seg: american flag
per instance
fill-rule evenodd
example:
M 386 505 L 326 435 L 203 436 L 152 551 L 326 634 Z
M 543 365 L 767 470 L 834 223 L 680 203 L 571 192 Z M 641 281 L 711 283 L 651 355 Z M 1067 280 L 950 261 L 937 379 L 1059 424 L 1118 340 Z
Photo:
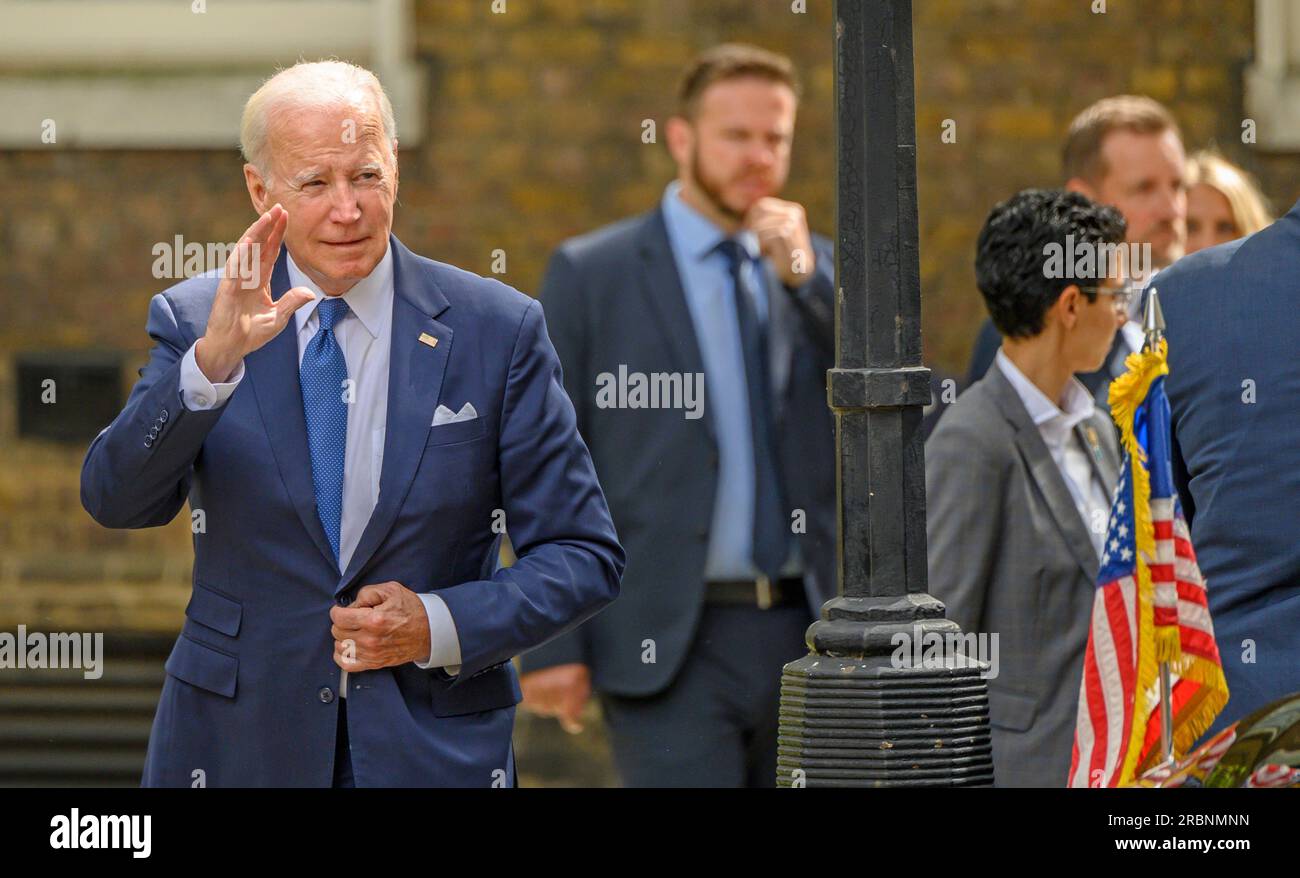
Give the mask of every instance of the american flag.
M 1111 411 L 1120 428 L 1125 451 L 1119 482 L 1115 491 L 1099 573 L 1083 669 L 1069 783 L 1070 787 L 1124 786 L 1161 759 L 1159 663 L 1170 663 L 1175 753 L 1188 751 L 1226 703 L 1228 695 L 1208 607 L 1206 591 L 1171 475 L 1169 403 L 1164 390 L 1167 344 L 1162 341 L 1159 350 L 1130 354 L 1127 373 L 1111 385 Z

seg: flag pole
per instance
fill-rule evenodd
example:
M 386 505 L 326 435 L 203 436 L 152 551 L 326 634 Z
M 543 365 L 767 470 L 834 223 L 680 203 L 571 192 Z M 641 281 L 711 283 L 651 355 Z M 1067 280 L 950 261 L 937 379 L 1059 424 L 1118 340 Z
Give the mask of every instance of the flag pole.
M 1173 738 L 1173 722 L 1171 673 L 1168 661 L 1161 661 L 1159 667 L 1161 722 L 1162 764 L 1172 764 L 1175 760 Z M 1165 323 L 1159 303 L 1157 289 L 1152 287 L 1146 303 L 1143 322 L 1147 348 L 1152 351 L 1158 351 L 1165 327 Z

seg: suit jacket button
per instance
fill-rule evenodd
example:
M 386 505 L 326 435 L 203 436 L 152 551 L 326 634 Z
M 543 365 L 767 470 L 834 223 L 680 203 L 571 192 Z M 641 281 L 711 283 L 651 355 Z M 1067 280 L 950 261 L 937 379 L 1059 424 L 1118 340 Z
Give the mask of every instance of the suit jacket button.
M 167 408 L 162 408 L 160 415 L 159 420 L 164 423 L 168 420 L 169 414 Z
M 349 606 L 352 602 L 352 597 L 347 595 L 342 595 L 337 598 L 337 602 L 339 606 L 345 607 Z
M 146 436 L 144 440 L 144 446 L 147 448 L 152 446 L 153 442 L 153 436 Z
M 326 704 L 330 703 L 334 700 L 335 694 L 333 690 L 329 687 L 323 687 L 318 691 L 318 696 L 321 702 Z

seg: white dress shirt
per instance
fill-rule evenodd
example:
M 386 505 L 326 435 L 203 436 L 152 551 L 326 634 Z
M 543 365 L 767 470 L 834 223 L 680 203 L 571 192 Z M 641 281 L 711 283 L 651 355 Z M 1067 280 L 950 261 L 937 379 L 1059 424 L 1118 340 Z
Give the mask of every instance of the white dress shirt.
M 995 361 L 1020 398 L 1033 422 L 1037 427 L 1072 497 L 1099 558 L 1102 554 L 1110 505 L 1106 488 L 1095 476 L 1087 451 L 1074 431 L 1075 426 L 1091 416 L 1095 410 L 1094 399 L 1084 385 L 1072 376 L 1067 383 L 1063 396 L 1064 411 L 1025 376 L 999 347 Z
M 348 408 L 343 501 L 340 526 L 339 573 L 345 571 L 378 500 L 385 442 L 393 296 L 392 252 L 390 248 L 373 272 L 342 295 L 350 310 L 332 329 L 344 356 L 353 396 Z M 443 667 L 450 675 L 459 672 L 461 652 L 454 622 L 444 601 L 435 594 L 420 594 L 430 624 L 431 652 L 428 662 L 415 662 L 421 668 Z M 180 386 L 182 402 L 192 411 L 218 407 L 226 402 L 245 375 L 242 359 L 230 381 L 213 385 L 197 366 L 193 345 L 182 360 Z M 290 254 L 287 265 L 291 287 L 306 287 L 317 297 L 294 312 L 299 364 L 320 323 L 316 308 L 326 294 L 298 268 Z M 347 671 L 341 672 L 340 695 L 347 697 Z

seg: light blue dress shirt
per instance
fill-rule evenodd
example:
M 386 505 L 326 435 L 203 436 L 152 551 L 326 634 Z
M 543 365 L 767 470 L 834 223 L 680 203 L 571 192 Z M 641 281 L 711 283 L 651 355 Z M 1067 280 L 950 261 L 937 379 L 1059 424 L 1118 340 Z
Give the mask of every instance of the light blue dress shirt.
M 348 412 L 339 560 L 340 573 L 345 570 L 377 503 L 382 467 L 387 417 L 387 399 L 393 301 L 392 256 L 391 248 L 368 277 L 364 278 L 343 295 L 350 311 L 333 330 L 346 362 L 354 396 Z M 245 375 L 242 360 L 228 382 L 212 384 L 197 366 L 194 345 L 183 356 L 180 373 L 180 391 L 183 404 L 192 411 L 216 408 L 226 402 Z M 435 594 L 420 594 L 430 624 L 431 654 L 428 662 L 415 664 L 422 668 L 443 667 L 450 675 L 459 672 L 461 652 L 454 622 L 444 601 Z M 288 256 L 287 265 L 291 287 L 306 287 L 317 297 L 294 312 L 299 361 L 320 323 L 316 309 L 325 294 Z M 347 671 L 341 677 L 340 694 L 346 696 Z
M 705 567 L 705 581 L 755 579 L 760 574 L 753 562 L 753 522 L 755 503 L 755 473 L 748 391 L 730 269 L 726 257 L 716 248 L 727 236 L 723 229 L 680 199 L 680 181 L 671 182 L 661 199 L 665 225 L 704 364 L 707 414 L 711 417 L 718 444 L 719 474 Z M 753 297 L 759 322 L 765 323 L 769 314 L 765 292 L 768 281 L 757 236 L 747 229 L 734 236 L 751 256 L 744 268 L 748 290 Z M 800 569 L 796 551 L 792 551 L 782 575 L 797 575 Z

